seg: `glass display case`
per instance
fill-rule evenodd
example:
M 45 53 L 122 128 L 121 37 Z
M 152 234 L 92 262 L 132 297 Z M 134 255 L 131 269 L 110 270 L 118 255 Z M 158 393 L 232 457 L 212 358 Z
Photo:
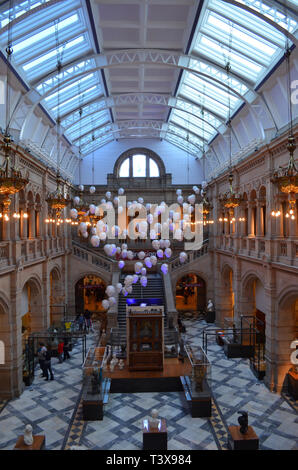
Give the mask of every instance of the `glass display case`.
M 103 358 L 105 357 L 106 353 L 106 347 L 91 347 L 88 351 L 85 360 L 83 364 L 83 383 L 85 383 L 89 380 L 96 369 L 101 370 L 101 379 L 102 377 L 102 366 Z
M 164 314 L 163 307 L 156 307 L 152 308 L 148 307 L 127 307 L 127 361 L 130 370 L 163 370 L 164 348 Z
M 34 379 L 35 362 L 36 360 L 34 352 L 34 342 L 30 336 L 26 341 L 24 346 L 23 353 L 23 380 L 26 386 L 30 386 L 32 383 Z
M 200 346 L 193 347 L 186 343 L 185 349 L 192 368 L 190 377 L 191 387 L 194 392 L 203 392 L 208 388 L 208 382 L 211 378 L 211 364 L 208 359 L 206 354 Z

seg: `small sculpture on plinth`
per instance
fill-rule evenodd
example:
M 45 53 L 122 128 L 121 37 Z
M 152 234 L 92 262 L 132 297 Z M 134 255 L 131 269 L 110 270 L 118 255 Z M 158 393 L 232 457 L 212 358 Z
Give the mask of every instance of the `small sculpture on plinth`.
M 115 367 L 118 363 L 118 360 L 116 356 L 116 353 L 113 353 L 113 355 L 112 359 L 110 363 L 110 371 L 113 372 Z
M 151 415 L 148 420 L 149 424 L 149 427 L 152 429 L 157 429 L 159 427 L 160 423 L 160 419 L 158 417 L 158 410 L 152 408 Z
M 246 434 L 248 430 L 248 413 L 245 411 L 239 411 L 238 414 L 242 415 L 238 418 L 238 422 L 240 426 L 240 433 L 242 434 Z
M 27 424 L 25 428 L 24 435 L 24 442 L 27 446 L 31 446 L 32 445 L 34 440 L 33 438 L 32 431 L 33 429 L 31 425 L 29 424 Z
M 208 302 L 207 307 L 207 311 L 209 312 L 213 312 L 214 310 L 214 305 L 211 299 L 209 299 Z

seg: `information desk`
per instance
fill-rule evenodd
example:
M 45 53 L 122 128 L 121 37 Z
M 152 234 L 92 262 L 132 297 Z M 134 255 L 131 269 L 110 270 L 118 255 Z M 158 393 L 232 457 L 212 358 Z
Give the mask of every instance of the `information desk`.
M 130 370 L 163 370 L 164 354 L 164 309 L 162 306 L 146 307 L 132 307 L 126 306 L 127 335 L 127 362 Z

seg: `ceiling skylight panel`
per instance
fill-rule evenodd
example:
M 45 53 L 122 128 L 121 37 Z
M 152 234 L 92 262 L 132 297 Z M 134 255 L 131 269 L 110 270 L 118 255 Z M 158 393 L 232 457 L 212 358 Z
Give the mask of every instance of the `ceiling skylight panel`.
M 171 116 L 171 121 L 169 122 L 179 125 L 202 138 L 204 133 L 204 139 L 208 141 L 211 136 L 212 135 L 206 132 L 203 132 L 202 128 L 199 127 L 195 125 L 191 122 L 189 122 L 182 118 L 178 116 Z
M 41 31 L 14 45 L 14 52 L 16 54 L 26 48 L 33 47 L 36 43 L 40 43 L 40 41 L 49 37 L 55 35 L 56 26 L 54 25 Z M 59 22 L 57 25 L 58 32 L 62 31 L 65 28 L 78 22 L 78 13 L 72 15 L 65 19 Z
M 90 88 L 91 84 L 96 84 L 98 81 L 96 76 L 94 73 L 86 76 L 60 89 L 59 95 L 61 101 L 66 100 L 67 98 L 79 93 L 80 92 L 84 92 L 84 90 Z M 53 107 L 56 103 L 58 99 L 58 90 L 52 94 L 46 97 L 45 100 L 49 107 Z
M 180 100 L 178 95 L 177 102 L 177 106 L 199 116 L 201 113 L 202 108 L 194 104 L 188 103 L 186 101 Z M 214 127 L 216 127 L 220 126 L 221 122 L 215 117 L 209 113 L 204 108 L 204 119 Z
M 205 94 L 214 99 L 226 105 L 228 105 L 230 99 L 231 106 L 235 106 L 239 99 L 230 93 L 230 95 L 228 94 L 228 90 L 226 91 L 216 84 L 212 84 L 205 80 L 191 73 L 187 72 L 185 76 L 184 84 L 194 87 L 196 90 L 201 91 L 204 97 Z M 228 85 L 227 81 L 225 85 Z
M 262 36 L 265 37 L 269 40 L 273 41 L 281 46 L 284 44 L 284 35 L 279 31 L 275 28 L 267 23 L 263 20 L 255 15 L 244 10 L 236 6 L 232 5 L 226 3 L 221 0 L 209 0 L 208 7 L 209 8 L 216 11 L 222 15 L 253 31 L 257 34 L 262 31 Z M 273 20 L 273 17 L 270 18 Z
M 187 117 L 187 114 L 176 109 L 172 111 L 171 117 L 172 119 L 175 115 L 183 119 L 188 122 L 188 121 L 199 129 L 204 131 L 206 138 L 214 133 L 214 129 L 207 123 L 203 121 L 200 117 L 201 115 L 203 118 L 203 114 L 201 114 L 197 117 L 188 115 Z
M 182 139 L 171 134 L 167 133 L 165 137 L 165 140 L 180 148 L 188 153 L 195 155 L 197 155 L 199 153 L 200 149 L 195 146 L 190 143 L 192 142 L 186 142 Z
M 189 86 L 183 84 L 180 90 L 180 94 L 190 99 L 200 105 L 205 107 L 208 110 L 225 118 L 228 116 L 228 107 L 209 97 L 205 95 L 205 96 L 200 92 Z
M 222 46 L 217 42 L 206 37 L 202 36 L 200 41 L 199 48 L 200 52 L 211 58 L 219 63 L 224 66 L 226 65 L 228 57 L 233 71 L 237 71 L 238 74 L 256 80 L 259 75 L 264 69 L 261 65 L 257 64 L 251 60 L 233 51 L 229 52 L 228 48 Z
M 190 63 L 190 67 L 193 69 L 208 75 L 217 79 L 224 83 L 227 83 L 228 79 L 227 73 L 223 70 L 212 66 L 206 63 L 202 60 L 195 60 L 191 59 Z M 230 82 L 231 88 L 238 92 L 239 94 L 244 95 L 248 90 L 247 86 L 246 86 L 234 77 L 230 77 Z
M 60 108 L 61 114 L 64 114 L 72 109 L 76 108 L 82 104 L 80 101 L 80 96 L 84 101 L 88 98 L 97 94 L 99 87 L 96 85 L 84 91 L 82 98 L 81 95 L 76 95 L 73 97 L 60 104 Z M 57 110 L 58 106 L 55 106 L 52 110 L 53 112 Z
M 188 129 L 184 129 L 175 125 L 175 123 L 171 121 L 169 124 L 168 129 L 170 131 L 176 135 L 186 140 L 188 139 L 192 141 L 193 143 L 199 147 L 203 145 L 203 141 L 197 136 L 189 130 Z
M 269 62 L 278 49 L 277 47 L 271 44 L 255 34 L 236 25 L 231 26 L 231 22 L 213 13 L 208 14 L 208 19 L 203 29 L 207 31 L 212 31 L 215 36 L 218 40 L 222 40 L 227 44 L 229 44 L 230 34 L 232 37 L 232 48 L 236 48 L 239 50 L 244 49 L 248 54 L 252 54 L 259 52 L 260 59 L 265 56 L 267 57 L 266 62 Z
M 54 49 L 52 51 L 48 53 L 43 55 L 31 62 L 23 66 L 24 71 L 28 71 L 32 69 L 37 67 L 46 62 L 48 66 L 45 68 L 48 70 L 52 69 L 55 64 L 56 61 L 57 63 L 57 51 L 58 50 Z M 84 35 L 82 35 L 67 43 L 65 47 L 64 46 L 64 51 L 73 50 L 71 51 L 76 50 L 77 53 L 77 51 L 76 46 L 83 43 L 85 39 Z M 58 49 L 60 54 L 61 53 L 63 49 L 62 47 Z M 67 57 L 68 56 L 64 54 L 64 61 Z M 50 60 L 50 59 L 54 59 L 55 60 Z
M 68 130 L 67 134 L 72 141 L 77 139 L 82 135 L 86 134 L 88 132 L 92 132 L 92 129 L 108 123 L 109 119 L 108 113 L 104 112 L 106 113 L 100 115 L 94 116 L 94 120 L 89 119 L 82 122 L 81 125 L 76 126 L 76 128 Z
M 90 125 L 96 124 L 96 126 L 105 122 L 109 113 L 105 109 L 104 111 L 100 111 L 91 115 L 88 114 L 84 116 L 84 113 L 82 117 L 82 118 L 73 125 L 69 127 L 70 128 L 66 131 L 70 134 L 71 134 L 80 130 L 80 127 L 82 127 L 88 124 L 92 124 Z
M 247 5 L 251 8 L 262 13 L 265 16 L 272 20 L 277 22 L 282 27 L 289 30 L 289 32 L 293 32 L 295 28 L 295 24 L 297 24 L 293 19 L 289 18 L 288 24 L 286 20 L 286 15 L 284 11 L 284 5 L 285 4 L 281 3 L 279 8 L 271 6 L 262 1 L 256 2 L 254 0 L 248 1 L 249 0 L 242 1 L 244 0 L 238 0 L 239 2 Z M 289 17 L 291 16 L 289 12 Z

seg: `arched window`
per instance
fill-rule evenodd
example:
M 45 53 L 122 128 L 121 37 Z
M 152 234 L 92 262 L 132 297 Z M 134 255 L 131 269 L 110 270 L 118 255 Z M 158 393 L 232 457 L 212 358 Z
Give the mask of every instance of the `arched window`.
M 134 177 L 138 178 L 143 177 L 160 177 L 160 170 L 159 166 L 156 161 L 147 154 L 143 153 L 133 153 L 121 162 L 119 169 L 118 176 L 121 177 Z

